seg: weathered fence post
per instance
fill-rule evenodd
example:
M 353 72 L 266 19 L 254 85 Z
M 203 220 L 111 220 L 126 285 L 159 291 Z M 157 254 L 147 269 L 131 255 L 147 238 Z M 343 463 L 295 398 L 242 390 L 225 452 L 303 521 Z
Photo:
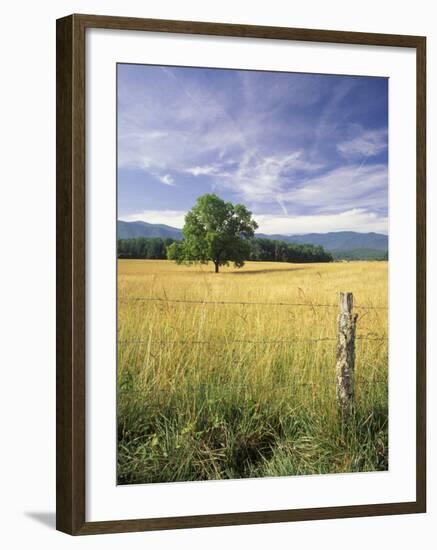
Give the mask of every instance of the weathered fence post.
M 339 313 L 337 321 L 336 385 L 336 397 L 338 406 L 342 414 L 347 414 L 351 409 L 354 399 L 354 377 L 355 355 L 355 338 L 356 322 L 357 316 L 353 314 L 353 294 L 350 292 L 340 292 Z

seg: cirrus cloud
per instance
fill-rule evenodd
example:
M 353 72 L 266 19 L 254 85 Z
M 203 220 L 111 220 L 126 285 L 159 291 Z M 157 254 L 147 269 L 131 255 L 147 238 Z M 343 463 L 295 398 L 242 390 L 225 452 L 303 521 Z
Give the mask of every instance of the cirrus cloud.
M 131 219 L 144 212 L 172 226 L 175 212 L 187 211 L 200 193 L 215 192 L 227 200 L 245 203 L 271 230 L 280 225 L 282 232 L 296 232 L 297 217 L 312 230 L 319 231 L 318 226 L 343 228 L 342 222 L 351 229 L 387 230 L 388 208 L 388 172 L 387 149 L 388 142 L 387 81 L 381 78 L 302 74 L 118 64 L 118 147 L 119 217 Z M 169 219 L 164 221 L 159 211 Z

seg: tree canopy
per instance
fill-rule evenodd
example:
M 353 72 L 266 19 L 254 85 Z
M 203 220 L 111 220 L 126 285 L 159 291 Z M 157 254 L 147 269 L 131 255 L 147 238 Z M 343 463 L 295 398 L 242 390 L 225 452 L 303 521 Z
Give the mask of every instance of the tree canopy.
M 214 262 L 215 272 L 219 273 L 219 266 L 228 265 L 232 261 L 236 267 L 243 267 L 245 259 L 249 258 L 250 250 L 250 242 L 258 225 L 252 218 L 252 213 L 242 204 L 234 205 L 230 202 L 226 202 L 215 194 L 205 194 L 197 199 L 195 206 L 186 214 L 183 230 L 184 240 L 179 243 L 173 243 L 167 248 L 168 258 L 180 263 L 192 263 L 196 262 L 203 263 Z

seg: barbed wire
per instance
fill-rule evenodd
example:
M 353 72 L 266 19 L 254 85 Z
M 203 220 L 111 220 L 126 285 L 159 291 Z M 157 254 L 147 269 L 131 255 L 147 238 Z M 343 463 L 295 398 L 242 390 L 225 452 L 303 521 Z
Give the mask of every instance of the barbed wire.
M 118 344 L 148 344 L 171 345 L 176 344 L 199 345 L 215 345 L 219 346 L 235 344 L 281 344 L 299 342 L 309 342 L 313 343 L 325 341 L 335 341 L 335 338 L 323 338 L 321 339 L 309 339 L 265 340 L 233 340 L 217 341 L 205 340 L 207 341 L 199 340 L 134 340 L 136 339 L 128 340 L 119 340 Z
M 200 345 L 223 346 L 235 344 L 245 344 L 268 345 L 284 344 L 302 342 L 312 343 L 325 342 L 337 342 L 337 337 L 327 337 L 325 338 L 300 338 L 292 339 L 270 340 L 250 340 L 244 339 L 217 341 L 209 340 L 157 340 L 149 339 L 145 340 L 139 339 L 130 339 L 118 340 L 118 344 L 125 345 L 147 345 L 151 344 L 164 345 L 175 345 L 179 344 L 188 345 Z M 355 340 L 376 341 L 387 341 L 389 337 L 383 336 L 357 336 Z
M 313 387 L 320 386 L 320 382 L 312 381 L 296 381 L 292 380 L 287 384 L 283 384 L 278 386 L 268 385 L 255 386 L 247 384 L 241 384 L 229 386 L 223 385 L 220 386 L 221 394 L 228 392 L 231 393 L 237 393 L 242 390 L 255 393 L 261 389 L 266 389 L 273 392 L 287 391 L 296 387 L 306 386 Z M 185 391 L 194 391 L 198 393 L 208 393 L 208 386 L 204 385 L 188 385 L 184 384 L 183 386 L 164 388 L 157 388 L 153 387 L 145 389 L 136 389 L 128 387 L 121 387 L 117 389 L 118 393 L 139 393 L 149 395 L 159 393 L 176 394 Z M 377 384 L 388 384 L 388 378 L 379 378 L 368 379 L 361 376 L 354 379 L 354 384 L 364 384 L 368 385 Z
M 294 303 L 282 302 L 256 302 L 234 301 L 217 301 L 173 299 L 150 297 L 135 297 L 133 298 L 120 298 L 120 302 L 124 303 L 133 302 L 150 302 L 173 303 L 189 304 L 212 305 L 249 305 L 272 306 L 298 307 L 327 308 L 339 308 L 338 304 L 326 304 L 306 302 L 298 302 Z M 354 308 L 361 309 L 375 309 L 388 310 L 388 306 L 382 306 L 360 305 L 354 304 Z

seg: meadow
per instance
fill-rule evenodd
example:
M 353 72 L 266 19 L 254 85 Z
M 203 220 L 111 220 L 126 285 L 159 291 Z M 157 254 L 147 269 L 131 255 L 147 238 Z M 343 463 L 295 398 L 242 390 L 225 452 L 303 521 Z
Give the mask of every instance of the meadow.
M 118 356 L 117 379 L 118 455 L 118 483 L 122 484 L 372 471 L 388 469 L 388 361 L 387 262 L 348 262 L 309 264 L 249 262 L 241 269 L 224 268 L 216 275 L 211 265 L 183 266 L 164 260 L 118 260 Z M 356 350 L 356 398 L 353 413 L 346 422 L 339 416 L 335 399 L 336 325 L 339 291 L 352 291 L 358 316 Z

